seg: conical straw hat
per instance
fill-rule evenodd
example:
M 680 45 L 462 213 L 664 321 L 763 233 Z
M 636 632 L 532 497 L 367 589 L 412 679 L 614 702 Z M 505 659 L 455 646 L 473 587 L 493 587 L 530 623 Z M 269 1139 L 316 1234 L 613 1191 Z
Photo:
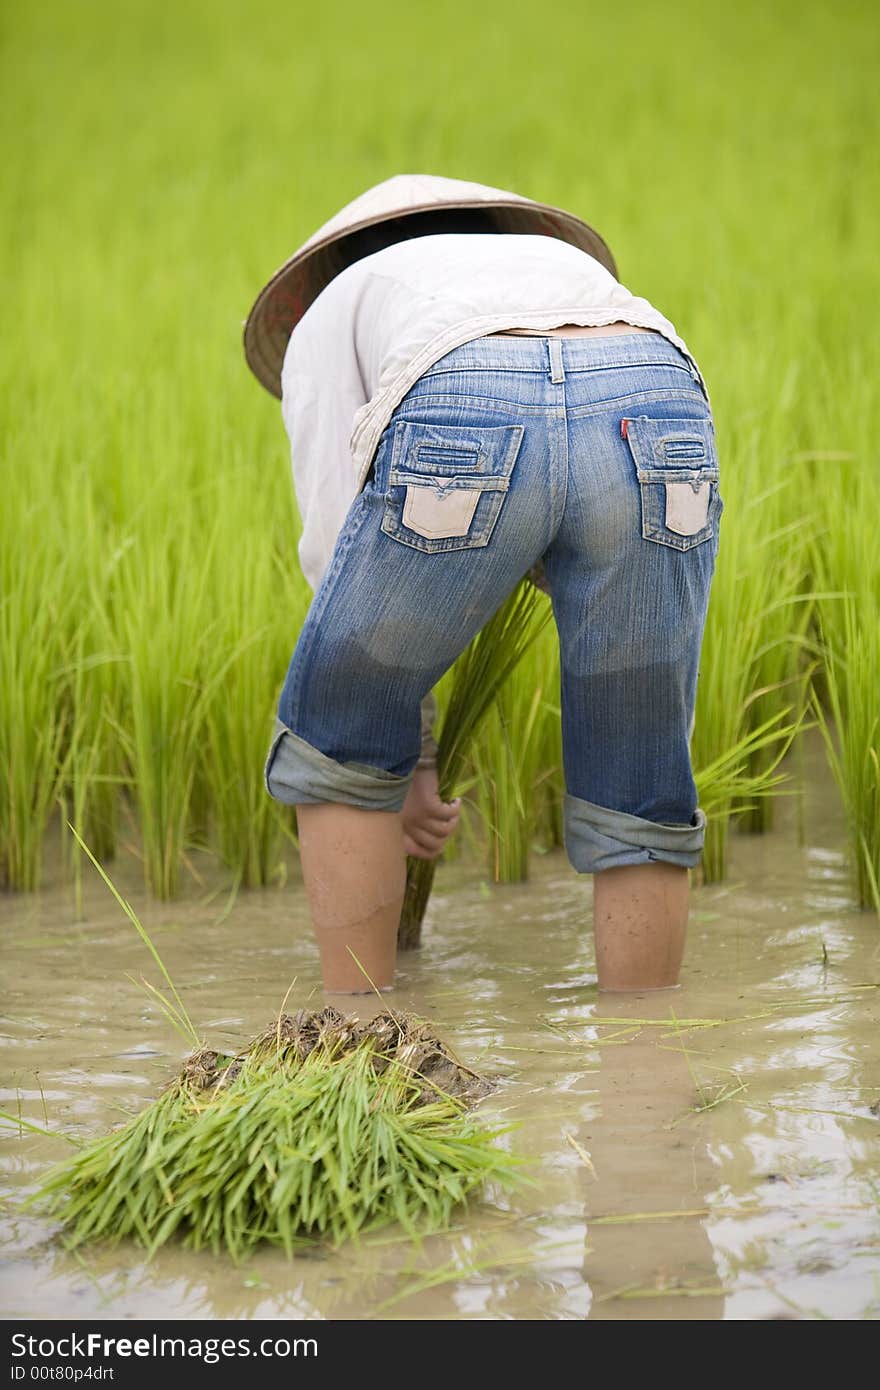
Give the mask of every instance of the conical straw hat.
M 428 222 L 424 215 L 444 210 L 481 209 L 489 213 L 498 233 L 543 234 L 568 242 L 591 255 L 616 277 L 616 265 L 608 246 L 595 230 L 571 213 L 507 191 L 467 181 L 427 175 L 398 175 L 368 189 L 319 228 L 279 269 L 260 292 L 244 325 L 244 345 L 247 362 L 264 387 L 281 398 L 281 369 L 290 334 L 310 305 L 337 274 L 360 258 L 417 232 L 419 214 L 433 232 L 440 230 L 434 217 Z M 381 228 L 371 239 L 357 235 L 369 228 Z

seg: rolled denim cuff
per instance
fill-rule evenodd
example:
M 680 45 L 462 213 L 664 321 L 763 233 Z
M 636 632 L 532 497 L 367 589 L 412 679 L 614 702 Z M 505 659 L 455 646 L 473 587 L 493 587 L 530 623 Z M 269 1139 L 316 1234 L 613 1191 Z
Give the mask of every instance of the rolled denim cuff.
M 340 803 L 367 810 L 398 811 L 402 809 L 412 777 L 399 777 L 384 770 L 356 763 L 338 763 L 305 741 L 276 719 L 274 733 L 264 771 L 266 789 L 274 799 L 290 805 L 305 804 Z
M 688 868 L 695 867 L 700 861 L 705 837 L 706 815 L 698 808 L 691 824 L 662 824 L 595 804 L 567 794 L 565 800 L 565 845 L 572 866 L 580 873 L 592 873 L 611 868 L 661 861 Z

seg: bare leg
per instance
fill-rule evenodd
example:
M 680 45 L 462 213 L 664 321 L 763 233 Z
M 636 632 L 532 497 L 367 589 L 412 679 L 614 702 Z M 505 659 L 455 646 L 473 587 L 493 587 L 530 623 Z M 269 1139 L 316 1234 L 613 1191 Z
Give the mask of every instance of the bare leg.
M 400 813 L 362 810 L 336 803 L 297 807 L 301 862 L 321 964 L 325 990 L 340 993 L 369 993 L 371 986 L 351 955 L 355 955 L 374 984 L 382 990 L 392 987 L 394 980 L 397 932 L 405 887 L 405 856 Z
M 325 991 L 337 993 L 370 992 L 370 985 L 352 957 L 352 951 L 379 989 L 393 986 L 397 933 L 405 886 L 405 854 L 425 859 L 437 858 L 459 821 L 460 802 L 444 803 L 439 796 L 436 768 L 417 768 L 402 813 L 361 810 L 337 803 L 299 806 L 297 815 L 301 862 L 320 956 Z
M 689 903 L 689 874 L 687 869 L 663 862 L 609 869 L 594 874 L 594 925 L 599 990 L 604 991 L 636 991 L 669 988 L 677 985 L 684 949 Z

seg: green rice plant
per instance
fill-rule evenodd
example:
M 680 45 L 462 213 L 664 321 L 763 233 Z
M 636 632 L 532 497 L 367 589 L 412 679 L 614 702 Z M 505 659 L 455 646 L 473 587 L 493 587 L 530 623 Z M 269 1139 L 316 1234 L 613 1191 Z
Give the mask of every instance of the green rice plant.
M 847 410 L 834 397 L 834 378 L 826 372 L 818 408 L 826 407 L 822 419 L 813 421 L 814 441 L 827 447 L 812 450 L 807 459 L 811 486 L 825 495 L 826 521 L 812 543 L 812 561 L 822 594 L 816 608 L 816 641 L 822 664 L 813 684 L 812 705 L 821 727 L 831 769 L 845 808 L 849 835 L 849 856 L 858 904 L 880 912 L 880 638 L 880 555 L 876 541 L 876 519 L 880 511 L 880 480 L 866 441 L 873 437 L 878 411 L 868 367 L 853 347 L 850 352 L 856 408 Z
M 726 422 L 726 444 L 722 487 L 732 504 L 722 525 L 721 585 L 731 573 L 727 564 L 729 547 L 734 544 L 736 581 L 763 598 L 758 618 L 761 641 L 748 653 L 750 690 L 743 729 L 755 729 L 790 702 L 795 721 L 805 719 L 811 681 L 822 683 L 816 659 L 816 602 L 830 586 L 824 567 L 815 562 L 828 528 L 826 517 L 835 506 L 832 485 L 840 477 L 841 443 L 849 442 L 853 409 L 866 390 L 858 372 L 846 373 L 846 390 L 841 391 L 839 372 L 831 369 L 824 346 L 811 336 L 788 354 L 777 390 L 766 390 L 748 413 L 735 415 Z M 766 795 L 749 808 L 737 807 L 741 830 L 760 831 L 771 827 L 775 797 Z M 757 372 L 770 380 L 779 354 L 771 341 L 747 345 Z M 769 745 L 749 759 L 749 772 L 758 774 L 774 754 Z M 740 609 L 740 618 L 750 626 L 755 613 Z M 731 530 L 745 533 L 733 539 Z
M 261 777 L 270 735 L 265 715 L 266 693 L 271 687 L 274 668 L 269 625 L 237 643 L 238 656 L 229 669 L 228 680 L 217 684 L 206 713 L 204 738 L 198 753 L 201 766 L 201 780 L 205 795 L 208 844 L 233 872 L 235 883 L 247 889 L 266 886 L 276 865 L 282 818 L 277 805 L 268 797 Z M 228 699 L 228 685 L 234 684 L 236 700 Z
M 788 779 L 787 774 L 777 769 L 803 727 L 802 718 L 783 724 L 792 711 L 785 708 L 762 724 L 744 734 L 738 743 L 726 749 L 711 763 L 695 771 L 695 779 L 699 803 L 706 815 L 707 823 L 724 826 L 730 818 L 760 805 L 762 799 L 778 795 Z M 758 753 L 765 753 L 760 771 L 751 772 Z M 771 754 L 768 762 L 766 754 L 768 749 Z
M 550 609 L 545 597 L 527 580 L 522 580 L 456 662 L 439 732 L 439 748 L 437 762 L 440 797 L 447 801 L 453 799 L 477 730 L 504 685 L 550 616 Z M 406 888 L 397 942 L 403 950 L 419 945 L 421 928 L 434 879 L 436 861 L 410 858 L 408 862 Z
M 66 686 L 71 644 L 76 641 L 75 592 L 70 565 L 59 550 L 51 513 L 45 502 L 7 494 L 0 512 L 0 692 L 3 712 L 0 721 L 0 882 L 12 889 L 36 889 L 40 883 L 44 834 L 65 774 L 69 709 Z M 22 536 L 30 537 L 26 557 L 22 552 Z
M 701 871 L 706 883 L 725 877 L 730 818 L 746 813 L 752 815 L 755 829 L 770 821 L 759 809 L 776 792 L 785 778 L 774 771 L 805 720 L 805 631 L 810 595 L 804 592 L 804 553 L 799 521 L 774 526 L 773 501 L 782 485 L 755 489 L 754 464 L 731 448 L 726 470 L 726 498 L 716 572 L 713 580 L 701 658 L 691 755 L 701 799 L 705 797 L 708 822 Z M 761 682 L 774 674 L 780 678 L 765 685 Z
M 557 697 L 559 687 L 558 664 L 559 660 L 558 643 L 554 642 L 554 649 L 547 668 L 553 672 L 552 685 L 549 678 L 546 689 L 548 695 L 553 691 L 553 698 L 544 700 L 539 718 L 538 739 L 540 749 L 537 760 L 542 773 L 534 794 L 537 802 L 535 847 L 544 852 L 560 848 L 564 843 L 564 808 L 565 786 L 561 731 L 561 709 Z M 546 638 L 540 645 L 546 645 Z
M 842 605 L 816 610 L 818 592 L 859 593 L 857 566 L 876 574 L 871 442 L 876 436 L 875 348 L 864 306 L 877 295 L 878 111 L 862 78 L 878 48 L 872 9 L 861 4 L 714 7 L 683 0 L 673 44 L 666 11 L 643 2 L 591 14 L 588 43 L 578 7 L 560 8 L 550 34 L 543 11 L 521 0 L 468 13 L 473 51 L 483 55 L 478 89 L 469 66 L 451 60 L 456 15 L 388 0 L 378 19 L 347 0 L 314 15 L 306 45 L 294 10 L 198 0 L 168 16 L 143 0 L 78 8 L 52 0 L 11 11 L 4 29 L 4 177 L 0 186 L 9 331 L 0 344 L 0 683 L 0 876 L 11 887 L 37 883 L 42 841 L 56 804 L 109 855 L 128 802 L 140 820 L 149 881 L 169 893 L 191 843 L 219 855 L 238 882 L 264 882 L 291 818 L 261 799 L 260 774 L 274 701 L 307 596 L 295 573 L 289 473 L 277 405 L 250 380 L 241 356 L 240 324 L 265 274 L 351 196 L 404 168 L 433 170 L 511 188 L 580 213 L 608 237 L 625 283 L 670 316 L 704 368 L 719 429 L 726 512 L 701 674 L 693 764 L 708 770 L 789 705 L 779 730 L 804 712 L 807 672 L 818 651 L 834 651 L 842 702 L 870 699 L 877 672 L 858 660 L 868 692 L 845 694 Z M 558 722 L 541 707 L 523 758 L 550 774 L 520 798 L 539 845 L 560 843 L 562 780 Z M 730 779 L 708 829 L 706 872 L 723 875 L 729 823 L 766 828 L 781 784 L 746 807 Z M 510 69 L 525 50 L 535 79 L 510 118 Z M 515 724 L 525 728 L 535 688 L 522 673 L 509 686 Z M 321 140 L 306 148 L 298 136 L 313 118 L 317 79 L 327 86 Z M 583 164 L 584 128 L 613 144 L 615 158 Z M 761 778 L 786 739 L 749 754 L 743 775 Z M 509 844 L 520 842 L 513 779 L 500 823 Z M 479 854 L 486 852 L 475 806 L 488 805 L 488 782 L 469 810 Z M 819 667 L 812 686 L 830 721 L 832 701 Z M 632 168 L 664 170 L 647 197 Z M 296 150 L 293 175 L 280 175 L 279 150 Z M 631 55 L 623 69 L 601 62 L 607 51 Z M 417 78 L 400 58 L 416 50 L 422 55 Z M 548 666 L 541 704 L 555 700 Z M 57 92 L 65 92 L 65 121 L 57 122 Z M 314 54 L 333 50 L 332 72 Z
M 387 1009 L 363 1025 L 332 1008 L 284 1014 L 236 1055 L 221 1053 L 201 1045 L 179 993 L 147 931 L 73 827 L 72 834 L 147 947 L 168 991 L 144 983 L 174 1028 L 196 1046 L 177 1077 L 153 1103 L 110 1134 L 76 1147 L 76 1152 L 52 1169 L 28 1203 L 61 1223 L 68 1246 L 132 1238 L 153 1253 L 172 1239 L 241 1259 L 263 1242 L 282 1246 L 289 1257 L 304 1243 L 341 1241 L 392 1221 L 413 1237 L 448 1226 L 455 1211 L 491 1183 L 507 1188 L 523 1178 L 520 1160 L 495 1142 L 511 1128 L 488 1130 L 468 1112 L 493 1086 L 457 1059 L 426 1022 Z M 27 1122 L 3 1114 L 21 1132 Z
M 159 555 L 151 544 L 143 540 L 137 571 L 127 564 L 122 588 L 123 636 L 126 654 L 126 724 L 120 731 L 132 779 L 143 850 L 145 882 L 160 899 L 175 896 L 191 812 L 191 794 L 204 722 L 204 701 L 201 697 L 202 656 L 210 623 L 206 621 L 205 605 L 197 603 L 198 572 L 182 568 L 172 555 Z
M 744 709 L 744 732 L 752 733 L 781 717 L 783 709 L 790 710 L 796 730 L 805 725 L 810 677 L 816 665 L 812 658 L 811 630 L 815 603 L 809 560 L 809 545 L 812 529 L 812 520 L 796 510 L 794 516 L 767 529 L 768 542 L 781 551 L 772 579 L 777 597 L 767 603 L 761 615 L 761 643 L 755 653 L 750 677 L 752 688 Z M 746 806 L 734 804 L 740 830 L 760 833 L 771 829 L 776 798 L 771 791 Z M 758 780 L 778 765 L 778 743 L 772 741 L 760 741 L 749 755 L 747 767 L 751 777 Z M 796 473 L 778 488 L 776 497 L 789 502 L 794 494 L 792 478 L 800 482 Z M 793 510 L 784 506 L 783 513 Z
M 113 859 L 117 847 L 121 794 L 128 781 L 118 729 L 122 708 L 123 655 L 116 650 L 115 614 L 111 610 L 110 579 L 121 555 L 119 549 L 105 557 L 100 535 L 94 534 L 100 524 L 86 498 L 79 518 L 81 535 L 88 538 L 82 576 L 81 617 L 71 662 L 67 672 L 70 707 L 69 746 L 65 782 L 59 796 L 64 821 L 68 819 L 102 862 Z M 83 855 L 76 838 L 71 836 L 70 849 L 78 913 L 82 908 L 82 877 Z
M 827 696 L 827 708 L 815 694 L 812 702 L 822 731 L 832 772 L 844 803 L 849 829 L 850 855 L 859 905 L 880 913 L 880 700 L 878 696 L 880 673 L 880 625 L 877 620 L 878 608 L 848 595 L 841 600 L 843 642 L 830 641 L 826 648 L 824 673 Z M 828 616 L 827 623 L 840 637 L 841 619 Z M 821 607 L 824 616 L 831 604 L 830 599 Z
M 236 505 L 218 508 L 221 535 L 215 553 L 210 589 L 219 618 L 214 639 L 222 650 L 236 654 L 222 680 L 216 682 L 206 707 L 204 736 L 199 749 L 199 784 L 204 804 L 205 838 L 234 873 L 236 883 L 248 889 L 267 885 L 278 861 L 281 833 L 290 834 L 290 811 L 267 796 L 262 774 L 271 732 L 271 699 L 307 610 L 310 592 L 291 557 L 297 529 L 289 485 L 279 498 L 278 515 L 287 522 L 288 554 L 283 556 L 281 538 L 271 533 L 247 565 L 229 564 L 242 531 L 258 534 L 262 525 L 262 499 L 254 491 L 249 473 L 240 465 L 221 479 L 225 504 L 234 499 Z
M 558 720 L 558 708 L 545 700 L 546 681 L 558 678 L 558 656 L 556 671 L 546 663 L 547 639 L 554 636 L 551 629 L 534 642 L 517 669 L 516 679 L 505 682 L 477 735 L 470 759 L 477 778 L 475 797 L 488 838 L 489 873 L 495 882 L 525 881 L 543 807 L 542 789 L 559 769 L 558 762 L 543 763 L 549 745 L 555 755 L 556 748 L 546 734 L 547 723 Z
M 156 897 L 169 898 L 175 895 L 191 814 L 191 794 L 206 731 L 206 714 L 211 698 L 235 660 L 245 638 L 232 651 L 221 646 L 210 587 L 211 553 L 217 535 L 211 531 L 202 536 L 192 524 L 172 545 L 143 531 L 120 567 L 120 602 L 126 655 L 126 707 L 129 727 L 120 730 L 133 782 L 143 845 L 145 878 Z
M 491 1182 L 508 1187 L 518 1175 L 518 1160 L 495 1142 L 503 1131 L 489 1131 L 468 1115 L 466 1099 L 486 1091 L 466 1069 L 460 1069 L 425 1025 L 388 1011 L 362 1027 L 331 1009 L 283 1016 L 235 1058 L 203 1047 L 188 1058 L 178 1079 L 152 1104 L 118 1130 L 87 1145 L 54 1168 L 31 1201 L 62 1223 L 67 1245 L 132 1238 L 153 1253 L 174 1237 L 193 1249 L 207 1248 L 240 1259 L 264 1242 L 282 1246 L 288 1256 L 316 1238 L 335 1244 L 394 1221 L 413 1237 L 447 1227 L 457 1209 Z M 431 1079 L 436 1075 L 464 1080 L 456 1096 Z
M 119 703 L 114 699 L 114 666 L 111 658 L 84 655 L 87 637 L 83 627 L 78 634 L 77 649 L 71 669 L 70 697 L 72 708 L 69 748 L 64 786 L 58 791 L 62 816 L 78 829 L 102 860 L 112 860 L 117 848 L 120 790 L 126 779 L 121 769 L 121 750 L 115 733 L 114 718 Z M 74 882 L 77 914 L 82 912 L 82 855 L 75 845 L 69 851 Z
M 68 822 L 68 828 L 80 849 L 92 864 L 142 941 L 159 970 L 168 990 L 167 995 L 148 983 L 144 982 L 173 1028 L 185 1039 L 199 1048 L 199 1038 L 168 970 L 157 949 L 134 909 L 121 895 L 105 870 L 74 827 Z

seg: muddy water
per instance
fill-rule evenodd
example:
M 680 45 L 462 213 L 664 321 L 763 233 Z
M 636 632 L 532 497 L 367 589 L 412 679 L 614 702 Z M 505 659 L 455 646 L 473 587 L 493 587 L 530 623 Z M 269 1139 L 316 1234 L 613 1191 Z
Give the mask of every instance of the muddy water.
M 393 1229 L 333 1253 L 320 1249 L 289 1262 L 271 1250 L 238 1267 L 209 1255 L 168 1249 L 148 1263 L 135 1247 L 66 1254 L 47 1223 L 18 1211 L 18 1199 L 67 1146 L 57 1140 L 17 1134 L 3 1141 L 3 1261 L 0 1303 L 6 1317 L 223 1318 L 859 1318 L 880 1316 L 880 924 L 854 907 L 846 871 L 842 819 L 814 744 L 805 759 L 804 796 L 789 800 L 771 836 L 733 836 L 729 882 L 696 889 L 684 985 L 678 991 L 639 996 L 597 996 L 589 930 L 589 887 L 556 855 L 539 860 L 530 885 L 489 890 L 473 867 L 443 870 L 421 952 L 405 958 L 393 1002 L 432 1018 L 466 1061 L 498 1077 L 498 1090 L 483 1107 L 486 1118 L 518 1125 L 511 1142 L 532 1160 L 534 1187 L 470 1208 L 453 1231 L 415 1246 Z M 176 1067 L 184 1050 L 136 979 L 157 977 L 143 947 L 102 884 L 89 880 L 80 922 L 67 888 L 3 900 L 6 1108 L 77 1135 L 99 1134 L 152 1097 Z M 113 875 L 137 905 L 205 1038 L 226 1049 L 263 1027 L 295 977 L 291 1005 L 322 998 L 298 884 L 225 902 L 218 880 L 170 908 L 148 904 L 139 888 L 137 864 L 120 861 Z

